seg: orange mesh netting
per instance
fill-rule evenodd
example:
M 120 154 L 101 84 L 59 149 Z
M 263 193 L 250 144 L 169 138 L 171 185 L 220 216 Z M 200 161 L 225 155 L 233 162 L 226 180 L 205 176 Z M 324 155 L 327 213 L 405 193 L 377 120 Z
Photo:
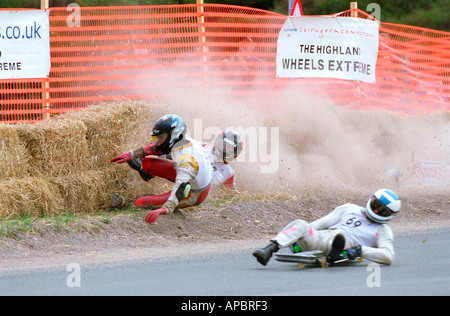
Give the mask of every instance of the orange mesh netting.
M 427 112 L 449 108 L 450 96 L 450 33 L 396 24 L 380 23 L 380 45 L 376 73 L 376 84 L 334 79 L 286 79 L 276 78 L 276 55 L 278 34 L 287 16 L 257 9 L 235 6 L 212 4 L 198 5 L 175 5 L 119 7 L 81 7 L 79 18 L 65 8 L 50 8 L 51 73 L 48 79 L 30 80 L 0 80 L 0 122 L 37 121 L 56 114 L 82 108 L 98 102 L 137 99 L 147 99 L 159 94 L 168 93 L 175 83 L 179 86 L 188 86 L 193 82 L 202 82 L 201 86 L 221 86 L 219 93 L 246 94 L 257 93 L 279 93 L 286 84 L 308 87 L 308 92 L 326 94 L 338 105 L 372 109 L 387 109 L 404 112 Z M 339 14 L 346 17 L 355 12 L 362 18 L 368 18 L 367 14 L 359 10 L 350 10 Z

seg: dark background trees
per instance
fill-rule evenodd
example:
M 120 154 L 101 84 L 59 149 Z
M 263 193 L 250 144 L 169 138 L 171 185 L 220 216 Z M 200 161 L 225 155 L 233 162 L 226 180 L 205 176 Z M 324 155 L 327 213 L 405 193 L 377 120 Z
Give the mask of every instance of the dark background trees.
M 358 0 L 358 8 L 366 12 L 368 3 L 375 3 L 379 5 L 381 9 L 381 21 L 395 23 L 417 26 L 439 30 L 450 31 L 450 0 L 375 0 Z M 195 0 L 50 0 L 50 7 L 65 6 L 70 3 L 77 3 L 82 6 L 102 6 L 135 5 L 176 4 L 188 4 L 195 3 Z M 301 0 L 305 15 L 325 15 L 340 12 L 349 9 L 351 0 Z M 238 5 L 257 8 L 277 12 L 283 14 L 288 14 L 288 0 L 204 0 L 205 3 L 217 3 Z M 40 0 L 0 0 L 0 7 L 5 8 L 40 8 Z

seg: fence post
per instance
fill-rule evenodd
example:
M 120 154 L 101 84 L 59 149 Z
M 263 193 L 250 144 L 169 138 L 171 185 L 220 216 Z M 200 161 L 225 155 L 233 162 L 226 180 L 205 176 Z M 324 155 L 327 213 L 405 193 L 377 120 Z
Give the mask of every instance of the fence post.
M 355 10 L 359 8 L 358 7 L 357 2 L 350 2 L 350 9 L 355 11 L 351 11 L 351 17 L 357 17 L 358 15 L 357 11 Z
M 350 9 L 353 10 L 350 14 L 352 14 L 349 16 L 356 18 L 358 17 L 358 11 L 357 13 L 358 6 L 357 2 L 350 2 Z M 356 86 L 355 89 L 354 99 L 358 101 L 360 100 L 361 91 L 360 86 L 360 81 L 358 80 L 356 80 L 355 85 Z
M 43 94 L 44 100 L 43 105 L 43 109 L 45 110 L 43 119 L 47 121 L 50 117 L 50 104 L 49 100 L 50 96 L 49 89 L 49 77 L 47 76 L 44 80 L 43 84 L 44 84 Z M 41 0 L 41 10 L 47 10 L 49 7 L 49 0 Z
M 41 8 L 42 10 L 50 8 L 49 7 L 49 0 L 41 0 Z
M 288 3 L 288 10 L 287 15 L 290 15 L 292 11 L 293 3 L 294 5 L 294 0 L 289 0 Z
M 207 73 L 206 64 L 207 58 L 206 54 L 207 50 L 205 43 L 206 43 L 205 32 L 205 28 L 204 24 L 205 20 L 203 15 L 204 11 L 204 5 L 203 7 L 204 1 L 202 0 L 196 0 L 197 8 L 197 12 L 199 15 L 197 19 L 199 25 L 198 29 L 199 33 L 199 41 L 201 45 L 202 60 L 204 73 L 206 77 L 206 71 Z

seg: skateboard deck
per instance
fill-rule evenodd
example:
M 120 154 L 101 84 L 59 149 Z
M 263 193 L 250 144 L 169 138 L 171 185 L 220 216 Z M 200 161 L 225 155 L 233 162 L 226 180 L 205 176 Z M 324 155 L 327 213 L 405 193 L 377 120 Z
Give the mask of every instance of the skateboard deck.
M 326 259 L 326 256 L 323 251 L 319 250 L 312 250 L 303 252 L 291 254 L 285 253 L 275 253 L 275 260 L 283 262 L 297 263 L 297 266 L 302 268 L 306 264 L 311 264 L 315 265 L 320 264 L 322 268 L 328 267 L 329 264 Z M 333 264 L 342 263 L 340 262 L 350 261 L 349 259 L 344 259 L 333 262 Z M 362 261 L 362 259 L 358 257 L 357 261 Z

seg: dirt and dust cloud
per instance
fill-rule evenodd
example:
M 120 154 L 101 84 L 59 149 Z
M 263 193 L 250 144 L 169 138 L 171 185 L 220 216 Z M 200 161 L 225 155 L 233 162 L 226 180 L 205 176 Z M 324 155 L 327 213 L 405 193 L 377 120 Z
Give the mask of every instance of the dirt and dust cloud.
M 174 79 L 165 85 L 171 87 L 170 91 L 154 91 L 159 96 L 150 101 L 160 115 L 173 113 L 181 116 L 187 124 L 190 136 L 203 142 L 212 143 L 221 130 L 232 128 L 240 132 L 245 137 L 245 149 L 233 164 L 237 177 L 237 186 L 240 190 L 262 192 L 280 192 L 313 196 L 323 194 L 362 194 L 368 196 L 381 187 L 394 188 L 400 195 L 419 194 L 449 194 L 449 177 L 412 178 L 413 164 L 418 161 L 438 161 L 448 165 L 450 154 L 450 121 L 447 113 L 441 112 L 424 115 L 405 115 L 384 111 L 347 109 L 338 106 L 328 97 L 309 94 L 307 85 L 303 88 L 297 84 L 292 87 L 287 86 L 272 92 L 266 89 L 249 94 L 237 94 L 213 83 L 183 83 Z

